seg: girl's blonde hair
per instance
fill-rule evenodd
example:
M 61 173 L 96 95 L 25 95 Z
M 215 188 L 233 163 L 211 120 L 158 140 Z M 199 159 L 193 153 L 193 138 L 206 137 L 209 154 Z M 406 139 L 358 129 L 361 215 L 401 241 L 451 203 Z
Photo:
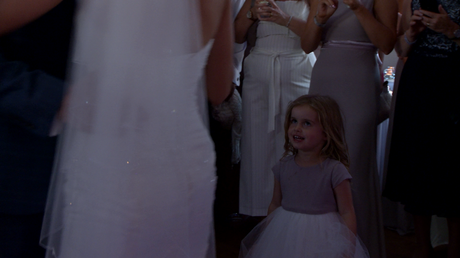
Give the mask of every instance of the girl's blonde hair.
M 321 151 L 321 156 L 325 158 L 331 158 L 339 161 L 349 168 L 349 164 L 348 151 L 345 137 L 343 121 L 340 108 L 336 101 L 330 97 L 317 95 L 303 95 L 290 103 L 287 110 L 284 124 L 285 136 L 284 151 L 283 158 L 289 155 L 296 155 L 298 151 L 297 149 L 293 148 L 289 141 L 288 132 L 290 125 L 292 109 L 298 106 L 308 106 L 317 112 L 319 121 L 326 136 L 326 141 Z

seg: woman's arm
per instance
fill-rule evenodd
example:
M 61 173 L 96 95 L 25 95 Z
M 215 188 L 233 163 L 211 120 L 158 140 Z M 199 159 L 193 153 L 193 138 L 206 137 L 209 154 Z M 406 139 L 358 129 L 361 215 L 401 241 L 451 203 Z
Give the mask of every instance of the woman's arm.
M 214 38 L 214 43 L 209 55 L 206 70 L 206 83 L 208 99 L 212 105 L 216 106 L 224 101 L 231 91 L 233 75 L 233 41 L 231 17 L 231 11 L 230 2 L 226 1 L 225 7 L 223 11 L 218 29 Z
M 274 181 L 274 187 L 272 200 L 269 206 L 268 211 L 268 215 L 276 209 L 281 206 L 282 193 L 281 192 L 280 182 L 275 178 Z
M 343 219 L 346 225 L 355 235 L 357 234 L 356 217 L 353 205 L 352 195 L 351 191 L 350 180 L 344 180 L 338 185 L 334 188 L 334 192 L 337 202 L 339 213 Z
M 0 0 L 0 36 L 10 32 L 17 29 L 34 20 L 38 18 L 59 4 L 63 0 Z
M 252 0 L 246 0 L 236 17 L 234 22 L 235 40 L 236 43 L 244 43 L 246 40 L 248 30 L 251 25 L 257 20 L 256 13 L 257 8 L 256 3 L 251 9 L 251 4 Z M 251 11 L 252 17 L 248 19 L 247 15 L 249 10 Z
M 395 50 L 400 58 L 406 57 L 410 51 L 411 47 L 411 42 L 415 43 L 416 40 L 419 33 L 418 31 L 422 32 L 425 27 L 421 22 L 421 17 L 416 11 L 415 16 L 412 15 L 411 4 L 412 0 L 404 0 L 401 12 L 400 25 L 398 29 L 401 35 L 399 36 L 395 45 Z M 409 30 L 409 28 L 414 26 L 409 25 L 412 23 L 417 24 L 418 23 L 415 29 Z M 419 23 L 416 21 L 420 21 Z
M 399 13 L 398 11 L 397 33 L 397 38 L 394 49 L 397 54 L 398 58 L 402 58 L 401 53 L 401 43 L 400 41 L 403 36 L 405 31 L 402 26 L 402 13 L 400 12 Z M 401 10 L 402 12 L 402 9 Z
M 306 21 L 298 18 L 292 17 L 291 15 L 287 14 L 280 9 L 274 0 L 267 0 L 270 5 L 263 6 L 257 9 L 258 18 L 262 21 L 268 21 L 273 22 L 279 25 L 288 27 L 291 31 L 300 36 L 302 35 L 306 25 Z M 305 0 L 306 4 L 310 7 L 309 0 Z
M 322 27 L 327 21 L 335 12 L 338 4 L 338 0 L 310 0 L 310 12 L 306 23 L 305 28 L 301 35 L 301 47 L 307 54 L 317 49 L 321 41 Z
M 403 34 L 398 38 L 398 42 L 395 47 L 397 52 L 400 57 L 407 57 L 412 48 L 412 46 L 416 41 L 419 35 L 422 31 L 426 29 L 426 27 L 423 23 L 423 15 L 419 10 L 415 10 L 412 14 L 411 4 L 412 0 L 404 0 L 401 21 L 401 31 Z
M 385 54 L 389 54 L 393 50 L 396 40 L 396 29 L 398 8 L 396 0 L 375 0 L 374 3 L 373 14 L 368 10 L 357 0 L 343 0 L 343 3 L 349 6 L 349 8 L 353 11 L 372 43 Z

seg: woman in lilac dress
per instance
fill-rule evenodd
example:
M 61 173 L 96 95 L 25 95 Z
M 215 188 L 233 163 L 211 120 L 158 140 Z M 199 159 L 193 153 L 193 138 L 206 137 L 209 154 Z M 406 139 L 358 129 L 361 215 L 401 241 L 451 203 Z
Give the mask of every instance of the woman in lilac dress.
M 307 52 L 311 52 L 321 45 L 321 51 L 312 73 L 310 94 L 318 94 L 331 96 L 337 101 L 343 112 L 346 136 L 349 150 L 350 164 L 349 172 L 354 178 L 352 186 L 354 206 L 356 211 L 358 235 L 362 238 L 369 251 L 371 257 L 385 257 L 383 226 L 381 208 L 380 183 L 378 177 L 376 159 L 376 140 L 378 105 L 381 82 L 379 68 L 376 57 L 377 49 L 387 54 L 392 51 L 396 38 L 397 8 L 397 1 L 375 0 L 320 0 L 313 1 L 305 32 L 302 36 L 302 47 Z

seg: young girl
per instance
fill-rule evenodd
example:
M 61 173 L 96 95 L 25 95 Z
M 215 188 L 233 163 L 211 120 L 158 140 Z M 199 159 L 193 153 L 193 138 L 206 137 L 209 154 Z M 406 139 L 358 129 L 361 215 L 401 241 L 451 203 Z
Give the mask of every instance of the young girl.
M 351 176 L 348 172 L 348 156 L 344 133 L 342 118 L 338 104 L 331 97 L 304 95 L 292 102 L 289 106 L 286 114 L 284 127 L 285 131 L 284 156 L 272 169 L 275 177 L 274 194 L 268 210 L 269 215 L 248 234 L 242 242 L 240 253 L 240 258 L 250 258 L 316 257 L 320 258 L 327 257 L 369 257 L 367 251 L 356 235 L 356 221 L 350 185 Z

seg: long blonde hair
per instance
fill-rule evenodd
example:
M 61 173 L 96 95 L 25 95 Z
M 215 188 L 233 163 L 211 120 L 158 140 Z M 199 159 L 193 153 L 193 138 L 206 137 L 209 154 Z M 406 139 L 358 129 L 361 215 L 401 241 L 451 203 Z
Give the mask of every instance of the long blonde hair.
M 340 108 L 336 101 L 330 97 L 317 95 L 303 95 L 290 103 L 287 110 L 284 124 L 285 136 L 284 151 L 283 158 L 289 155 L 296 155 L 298 151 L 289 143 L 288 130 L 290 125 L 292 109 L 298 106 L 308 106 L 318 113 L 318 119 L 326 136 L 326 141 L 321 151 L 320 155 L 325 158 L 331 158 L 339 161 L 349 168 L 348 150 L 345 137 L 343 121 Z

